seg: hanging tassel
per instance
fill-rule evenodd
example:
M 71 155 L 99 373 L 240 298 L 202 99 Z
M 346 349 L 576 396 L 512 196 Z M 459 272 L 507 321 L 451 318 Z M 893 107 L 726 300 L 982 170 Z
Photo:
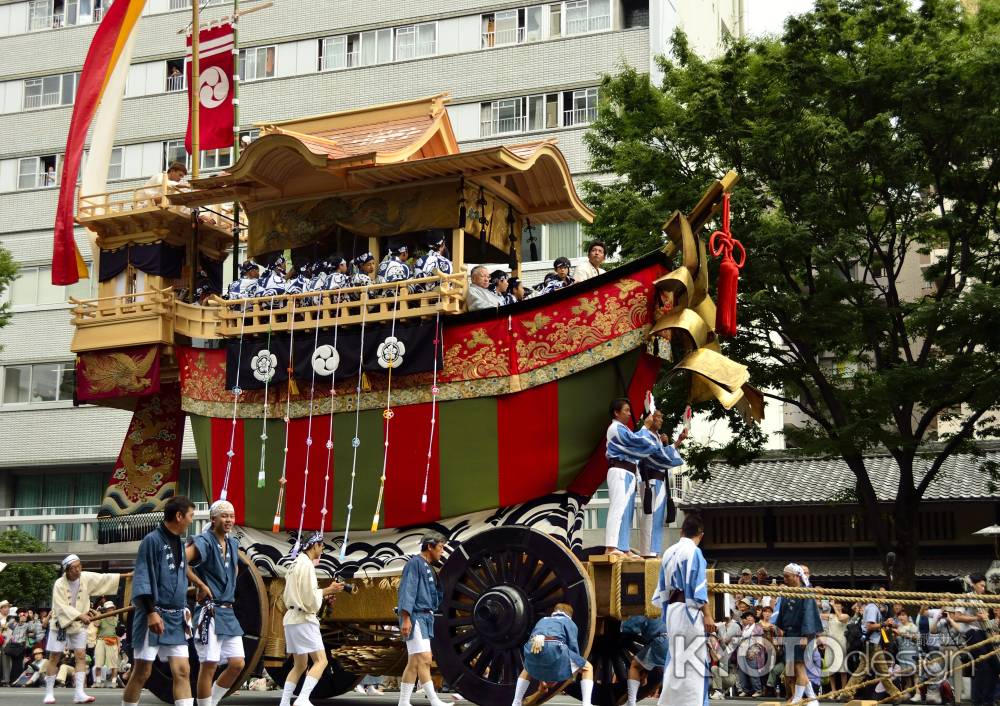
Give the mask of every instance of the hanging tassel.
M 460 179 L 459 192 L 459 217 L 458 228 L 465 230 L 467 219 L 467 214 L 465 192 L 465 179 L 463 174 Z
M 280 530 L 280 516 L 276 514 L 273 519 L 272 533 L 278 534 Z
M 717 287 L 718 300 L 715 327 L 717 335 L 727 337 L 736 336 L 736 305 L 739 271 L 746 263 L 746 253 L 742 244 L 732 237 L 730 226 L 730 193 L 724 193 L 722 208 L 722 229 L 713 233 L 709 240 L 709 248 L 713 257 L 721 257 Z
M 372 388 L 367 373 L 363 372 L 361 376 L 361 388 L 363 392 L 370 392 Z
M 290 367 L 288 370 L 288 387 L 290 394 L 298 396 L 300 394 L 299 389 L 295 380 L 292 376 L 293 374 L 293 369 Z
M 371 527 L 371 532 L 374 533 L 378 531 L 378 529 L 380 518 L 380 514 L 374 514 L 373 521 Z
M 530 218 L 526 219 L 525 231 L 528 235 L 530 255 L 531 261 L 537 261 L 539 258 L 538 251 L 534 235 L 535 228 L 531 224 Z

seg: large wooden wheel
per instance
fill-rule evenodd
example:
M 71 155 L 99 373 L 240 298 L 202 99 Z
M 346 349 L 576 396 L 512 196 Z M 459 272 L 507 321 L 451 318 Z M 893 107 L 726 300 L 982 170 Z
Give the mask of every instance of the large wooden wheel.
M 585 568 L 561 541 L 527 527 L 510 526 L 486 530 L 463 542 L 449 557 L 439 576 L 443 595 L 440 615 L 436 618 L 433 641 L 434 655 L 438 668 L 451 688 L 479 706 L 509 706 L 518 676 L 523 667 L 522 648 L 537 620 L 551 612 L 556 603 L 563 602 L 572 606 L 579 633 L 581 655 L 589 653 L 596 617 L 595 595 Z M 539 704 L 559 690 L 554 689 L 533 701 Z
M 590 653 L 587 657 L 593 666 L 595 684 L 591 702 L 596 706 L 618 706 L 627 701 L 627 683 L 629 667 L 634 656 L 645 646 L 635 635 L 622 634 L 620 620 L 608 617 L 600 620 Z M 647 674 L 644 682 L 640 687 L 638 699 L 643 699 L 651 695 L 662 682 L 663 673 L 662 669 L 655 669 Z M 582 698 L 579 683 L 575 682 L 566 689 L 566 693 L 578 699 Z
M 328 656 L 328 666 L 314 688 L 310 700 L 318 700 L 331 699 L 349 691 L 360 683 L 364 675 L 359 676 L 344 669 L 335 658 Z M 273 679 L 280 689 L 292 667 L 292 659 L 290 655 L 280 666 L 268 668 L 268 675 Z M 300 683 L 296 688 L 296 695 L 301 687 Z
M 245 657 L 245 666 L 230 693 L 238 688 L 252 673 L 263 654 L 265 645 L 262 638 L 268 617 L 268 596 L 262 577 L 258 569 L 249 561 L 244 553 L 240 552 L 239 557 L 240 567 L 237 580 L 236 599 L 234 610 L 244 632 L 243 641 Z M 159 699 L 170 704 L 174 703 L 171 674 L 168 664 L 157 660 L 153 662 L 152 674 L 144 687 Z M 188 641 L 191 669 L 192 694 L 194 695 L 200 666 L 193 642 Z

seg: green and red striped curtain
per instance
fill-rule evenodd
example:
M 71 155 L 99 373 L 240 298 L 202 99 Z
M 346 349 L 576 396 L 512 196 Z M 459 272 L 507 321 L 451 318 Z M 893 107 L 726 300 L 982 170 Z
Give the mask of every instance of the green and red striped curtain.
M 430 403 L 396 407 L 388 429 L 389 446 L 381 527 L 400 527 L 520 503 L 566 488 L 589 496 L 604 479 L 603 446 L 610 400 L 622 394 L 624 385 L 639 410 L 643 394 L 655 381 L 660 361 L 637 351 L 561 379 L 511 395 L 440 402 L 432 447 L 426 511 L 421 506 L 431 425 Z M 342 411 L 332 418 L 332 465 L 328 470 L 326 442 L 330 439 L 330 416 L 321 414 L 312 419 L 308 488 L 304 488 L 309 418 L 290 420 L 283 528 L 297 529 L 305 490 L 305 528 L 319 530 L 322 518 L 324 477 L 329 469 L 328 513 L 323 531 L 344 530 L 350 493 L 355 413 Z M 265 459 L 266 487 L 257 488 L 263 419 L 236 419 L 234 454 L 228 496 L 235 506 L 239 525 L 270 530 L 277 503 L 286 425 L 280 418 L 268 420 Z M 381 408 L 360 412 L 351 529 L 370 529 L 378 493 L 387 429 Z M 234 420 L 191 415 L 203 480 L 213 499 L 220 496 Z

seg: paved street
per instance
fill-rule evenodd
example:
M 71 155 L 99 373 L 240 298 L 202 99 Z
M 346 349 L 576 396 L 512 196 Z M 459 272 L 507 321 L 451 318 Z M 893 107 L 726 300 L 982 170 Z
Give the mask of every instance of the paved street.
M 44 691 L 40 689 L 2 688 L 0 692 L 0 706 L 30 706 L 41 703 Z M 394 691 L 382 697 L 362 697 L 352 693 L 336 698 L 336 703 L 342 706 L 395 706 L 398 697 Z M 278 703 L 280 694 L 276 691 L 269 692 L 244 692 L 223 702 L 228 706 L 253 705 L 273 705 Z M 96 689 L 88 692 L 97 698 L 96 704 L 100 706 L 121 706 L 121 690 L 103 689 Z M 72 689 L 57 690 L 57 704 L 72 705 Z M 569 697 L 559 696 L 548 702 L 557 706 L 579 706 L 579 701 Z M 743 699 L 736 701 L 711 701 L 720 706 L 730 706 L 754 704 L 756 700 Z M 145 691 L 141 703 L 145 706 L 153 706 L 163 703 Z M 412 701 L 413 706 L 427 706 L 427 700 L 416 696 Z M 652 699 L 640 702 L 646 706 L 656 704 Z M 457 702 L 462 706 L 474 706 L 467 701 Z

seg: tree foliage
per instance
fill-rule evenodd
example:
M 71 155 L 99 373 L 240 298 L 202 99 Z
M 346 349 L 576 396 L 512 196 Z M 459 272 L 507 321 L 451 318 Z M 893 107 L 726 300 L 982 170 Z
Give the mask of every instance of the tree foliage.
M 6 297 L 5 295 L 8 289 L 16 277 L 18 269 L 17 265 L 10 252 L 0 247 L 0 302 L 4 302 L 0 306 L 0 327 L 2 327 L 9 321 L 9 303 L 5 302 Z
M 896 550 L 900 583 L 912 583 L 916 548 L 916 509 L 950 454 L 970 448 L 976 438 L 998 433 L 995 413 L 1000 397 L 1000 246 L 997 236 L 1000 188 L 1000 118 L 993 77 L 1000 75 L 1000 2 L 985 0 L 974 14 L 966 14 L 956 1 L 926 0 L 913 10 L 907 0 L 819 0 L 812 11 L 787 20 L 781 37 L 737 41 L 718 59 L 706 61 L 691 53 L 683 35 L 674 35 L 671 58 L 661 58 L 662 86 L 629 67 L 603 81 L 601 114 L 587 137 L 594 169 L 616 174 L 611 184 L 586 183 L 585 192 L 597 215 L 589 233 L 617 247 L 626 259 L 662 245 L 659 227 L 673 210 L 691 208 L 709 183 L 732 167 L 742 178 L 733 195 L 733 231 L 749 251 L 749 263 L 740 276 L 739 335 L 723 352 L 749 366 L 754 383 L 802 413 L 809 422 L 787 432 L 790 442 L 808 452 L 842 457 L 857 477 L 856 492 L 881 551 Z M 899 466 L 900 480 L 889 523 L 883 522 L 864 454 L 877 446 L 887 449 Z M 733 459 L 745 458 L 761 440 L 737 428 L 737 441 L 726 450 Z M 952 414 L 953 434 L 938 434 L 939 418 Z
M 53 584 L 58 575 L 58 570 L 51 565 L 31 563 L 11 563 L 0 574 L 0 598 L 7 599 L 14 605 L 21 607 L 50 606 Z M 0 555 L 11 554 L 40 553 L 46 551 L 46 545 L 29 534 L 19 530 L 10 529 L 0 534 Z

